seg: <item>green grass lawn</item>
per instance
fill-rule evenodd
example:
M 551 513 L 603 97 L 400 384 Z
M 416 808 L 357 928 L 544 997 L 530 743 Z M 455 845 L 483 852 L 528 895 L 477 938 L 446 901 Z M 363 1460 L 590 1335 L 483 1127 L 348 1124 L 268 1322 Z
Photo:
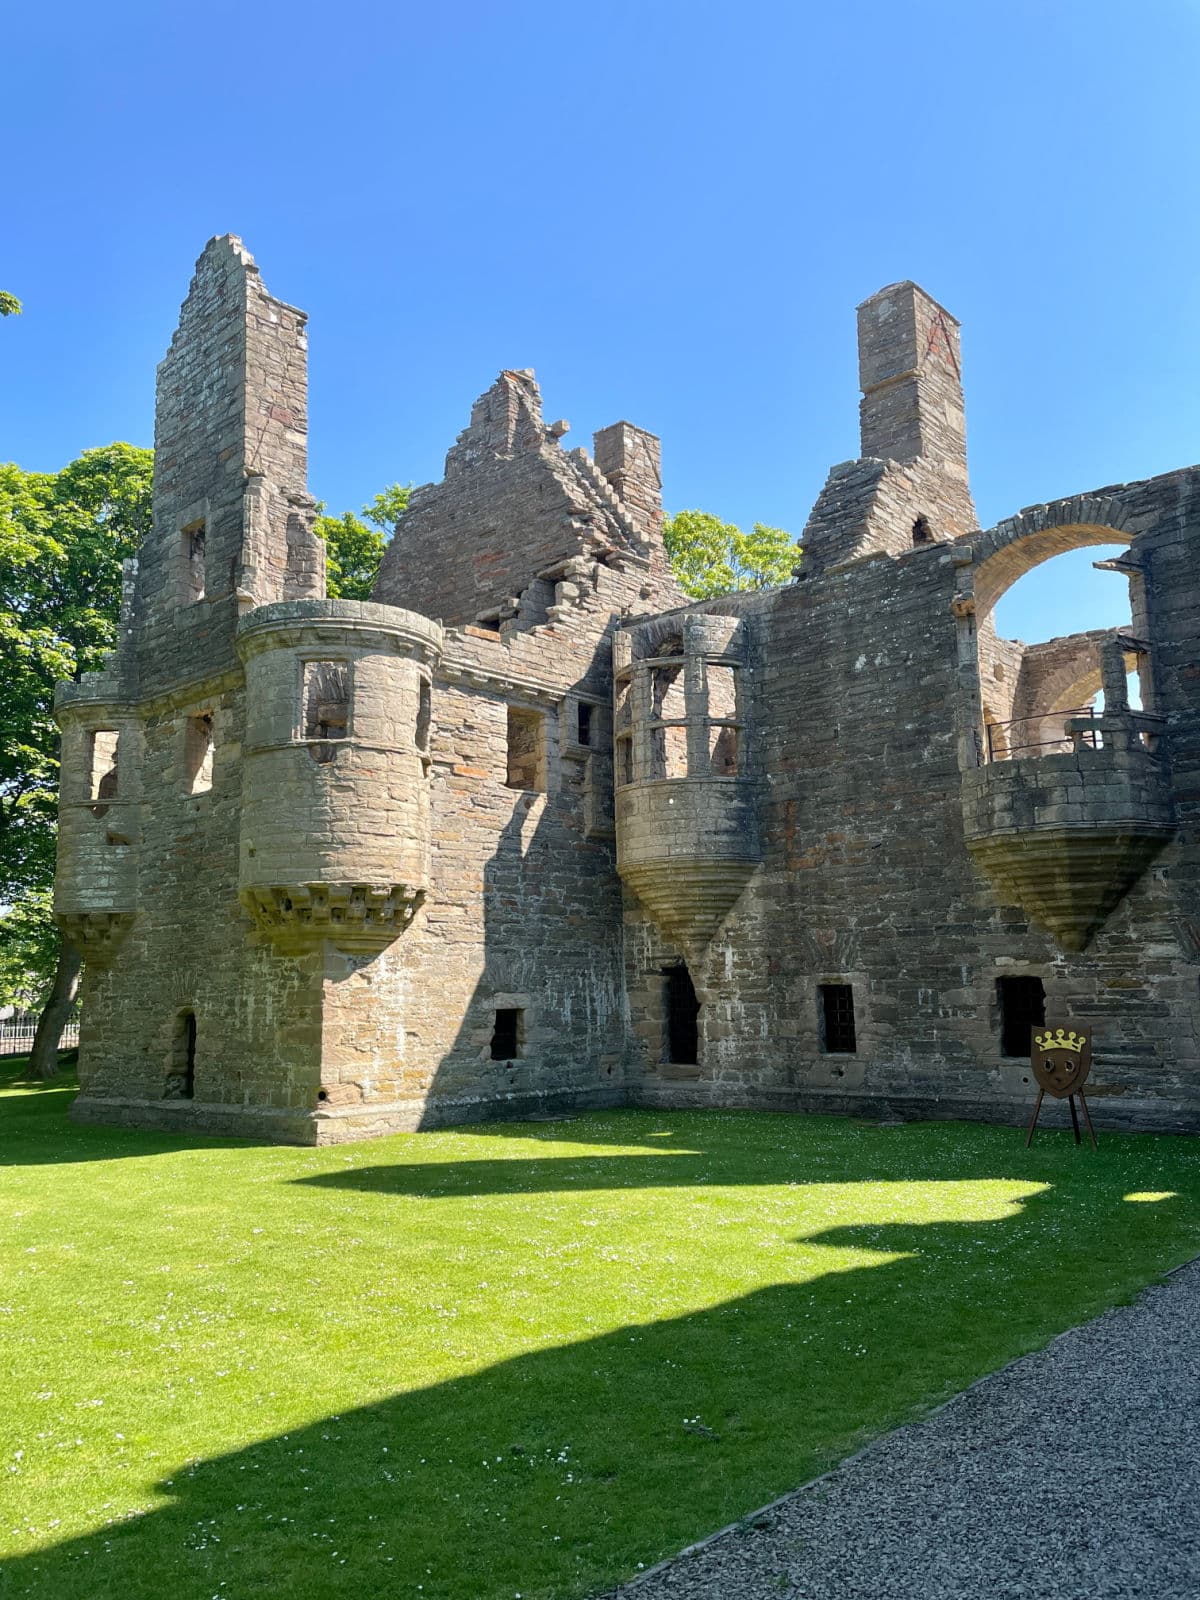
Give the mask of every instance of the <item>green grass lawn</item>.
M 1184 1138 L 1103 1137 L 1098 1155 L 1053 1132 L 1025 1152 L 1018 1131 L 954 1124 L 887 1128 L 827 1118 L 737 1113 L 605 1112 L 562 1124 L 494 1125 L 317 1151 L 71 1126 L 65 1117 L 73 1086 L 22 1085 L 9 1069 L 0 1103 L 0 1534 L 0 1593 L 70 1600 L 241 1600 L 245 1597 L 403 1596 L 431 1600 L 557 1600 L 592 1594 L 809 1478 L 878 1432 L 1117 1301 L 1200 1250 L 1200 1144 Z

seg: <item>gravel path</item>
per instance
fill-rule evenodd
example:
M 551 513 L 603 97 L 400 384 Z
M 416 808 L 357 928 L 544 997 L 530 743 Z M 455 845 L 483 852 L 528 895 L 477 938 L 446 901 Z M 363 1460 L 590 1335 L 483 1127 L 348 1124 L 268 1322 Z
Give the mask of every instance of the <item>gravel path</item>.
M 892 1431 L 829 1475 L 771 1508 L 757 1529 L 726 1533 L 616 1591 L 630 1600 L 922 1600 L 1095 1600 L 1143 1596 L 1157 1600 L 1197 1600 L 1200 1595 L 1200 1261 L 1145 1292 L 1134 1305 L 1110 1312 L 978 1384 L 925 1421 Z

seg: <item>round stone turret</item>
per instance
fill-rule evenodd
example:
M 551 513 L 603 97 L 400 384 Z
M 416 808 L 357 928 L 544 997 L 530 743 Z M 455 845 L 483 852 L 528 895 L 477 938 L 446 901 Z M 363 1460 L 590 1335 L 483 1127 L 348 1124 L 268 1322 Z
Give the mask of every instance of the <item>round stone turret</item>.
M 659 927 L 691 960 L 698 958 L 751 877 L 760 858 L 753 787 L 746 768 L 746 661 L 743 628 L 739 618 L 701 614 L 663 618 L 620 632 L 614 640 L 617 852 L 619 874 L 636 892 Z
M 366 602 L 305 600 L 264 605 L 242 618 L 236 642 L 246 670 L 247 713 L 238 894 L 258 925 L 285 951 L 302 950 L 327 939 L 345 950 L 379 951 L 404 930 L 427 892 L 429 867 L 429 748 L 432 670 L 440 655 L 442 631 L 438 623 L 401 609 Z

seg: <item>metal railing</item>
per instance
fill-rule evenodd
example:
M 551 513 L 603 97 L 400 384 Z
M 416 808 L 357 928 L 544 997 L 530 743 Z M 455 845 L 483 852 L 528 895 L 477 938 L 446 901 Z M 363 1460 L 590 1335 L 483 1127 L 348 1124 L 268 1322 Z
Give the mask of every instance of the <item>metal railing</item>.
M 989 763 L 1030 755 L 1067 753 L 1082 746 L 1095 749 L 1104 747 L 1102 716 L 1091 705 L 1003 721 L 986 723 L 986 758 Z M 1030 733 L 1036 735 L 1050 719 L 1063 722 L 1063 731 L 1048 738 L 1030 737 Z
M 31 1016 L 23 1016 L 0 1024 L 0 1057 L 29 1054 L 32 1048 L 38 1018 Z M 67 1022 L 59 1039 L 58 1048 L 64 1050 L 77 1048 L 79 1041 L 79 1021 L 77 1017 Z

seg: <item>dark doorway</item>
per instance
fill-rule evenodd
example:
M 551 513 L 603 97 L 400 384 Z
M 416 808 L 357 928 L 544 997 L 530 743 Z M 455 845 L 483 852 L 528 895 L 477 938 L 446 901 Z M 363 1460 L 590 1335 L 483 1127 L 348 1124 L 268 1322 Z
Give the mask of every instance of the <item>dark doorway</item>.
M 665 970 L 666 1061 L 681 1065 L 696 1064 L 698 1060 L 698 1017 L 700 1005 L 686 964 L 680 963 Z
M 177 1013 L 173 1028 L 170 1058 L 164 1092 L 165 1099 L 194 1099 L 197 1032 L 196 1016 L 193 1010 L 185 1009 Z
M 997 989 L 999 998 L 1002 1055 L 1029 1059 L 1031 1052 L 1031 1028 L 1045 1023 L 1045 994 L 1043 981 L 1036 977 L 1021 976 L 997 978 Z

